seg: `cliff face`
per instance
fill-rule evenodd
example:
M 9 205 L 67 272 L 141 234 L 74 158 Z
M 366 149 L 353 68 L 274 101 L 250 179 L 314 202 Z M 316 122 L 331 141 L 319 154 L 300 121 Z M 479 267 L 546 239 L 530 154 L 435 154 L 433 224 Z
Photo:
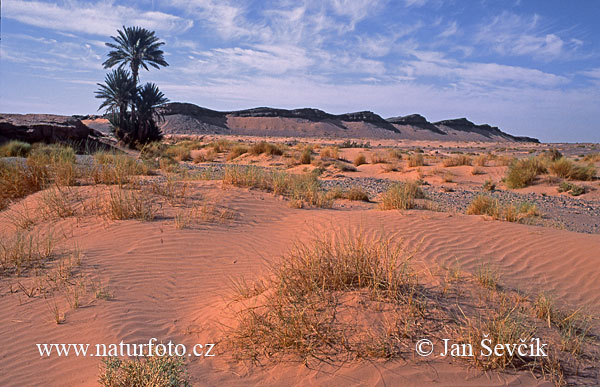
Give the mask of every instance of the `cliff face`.
M 162 125 L 163 131 L 168 134 L 193 134 L 224 133 L 235 134 L 310 137 L 316 136 L 385 138 L 437 140 L 494 141 L 538 142 L 535 138 L 513 136 L 502 131 L 498 128 L 488 125 L 477 125 L 464 118 L 448 120 L 431 123 L 423 116 L 416 114 L 385 119 L 371 111 L 365 111 L 335 115 L 313 108 L 291 109 L 293 110 L 264 107 L 235 111 L 222 112 L 208 109 L 187 103 L 169 103 L 162 108 L 165 121 Z

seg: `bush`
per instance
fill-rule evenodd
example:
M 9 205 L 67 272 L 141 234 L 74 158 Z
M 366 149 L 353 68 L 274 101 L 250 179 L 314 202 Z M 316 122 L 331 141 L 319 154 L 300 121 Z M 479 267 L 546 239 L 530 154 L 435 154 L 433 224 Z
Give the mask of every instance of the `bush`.
M 408 159 L 408 163 L 409 167 L 415 167 L 424 166 L 424 158 L 422 154 L 411 154 Z
M 470 165 L 472 164 L 472 160 L 469 156 L 465 155 L 458 155 L 453 157 L 445 159 L 442 161 L 444 167 L 450 167 L 466 165 Z
M 509 189 L 510 188 L 523 188 L 532 184 L 536 177 L 540 174 L 548 172 L 543 162 L 543 161 L 535 157 L 531 157 L 531 158 L 516 160 L 510 164 L 505 181 Z
M 338 159 L 339 157 L 339 148 L 335 146 L 331 146 L 329 147 L 323 148 L 320 153 L 321 158 L 329 158 Z
M 253 155 L 267 154 L 268 155 L 283 155 L 283 150 L 277 145 L 263 141 L 252 145 L 249 150 L 249 153 Z
M 243 154 L 244 154 L 248 152 L 248 148 L 246 146 L 242 145 L 235 145 L 230 152 L 227 157 L 227 160 L 231 160 L 235 159 Z
M 380 205 L 381 210 L 402 209 L 410 209 L 415 207 L 415 199 L 421 199 L 426 197 L 417 182 L 400 182 L 391 186 L 388 190 L 383 193 Z
M 497 200 L 485 195 L 478 195 L 469 205 L 467 209 L 467 215 L 487 215 L 491 216 L 495 218 L 499 217 L 499 204 Z
M 144 160 L 154 160 L 166 156 L 167 146 L 159 142 L 152 142 L 144 145 L 140 152 L 140 158 Z
M 353 163 L 355 166 L 359 166 L 365 164 L 366 164 L 366 158 L 364 154 L 363 153 L 359 153 L 355 158 L 353 162 Z
M 554 161 L 550 163 L 549 168 L 548 168 L 551 173 L 559 177 L 568 179 L 572 180 L 576 180 L 589 181 L 593 179 L 596 173 L 596 168 L 591 164 L 585 166 L 576 164 L 573 162 L 563 157 Z
M 105 387 L 148 386 L 162 387 L 181 386 L 189 386 L 185 369 L 185 365 L 184 358 L 173 356 L 148 356 L 140 358 L 136 358 L 132 360 L 122 360 L 115 357 L 111 357 L 107 358 L 102 361 L 99 383 Z
M 184 145 L 177 144 L 167 147 L 165 154 L 168 157 L 170 157 L 178 161 L 191 161 L 191 150 Z
M 558 189 L 557 187 L 558 192 L 567 192 L 571 195 L 574 196 L 578 196 L 583 194 L 586 192 L 585 187 L 566 182 L 562 182 L 563 183 L 560 183 Z
M 312 158 L 312 149 L 308 146 L 304 148 L 300 157 L 300 163 L 303 164 L 311 164 Z
M 556 161 L 562 158 L 563 158 L 563 156 L 561 152 L 554 148 L 551 148 L 543 153 L 543 155 L 552 161 Z
M 263 189 L 277 194 L 286 196 L 299 203 L 306 203 L 318 207 L 330 207 L 332 203 L 332 199 L 323 191 L 315 174 L 296 175 L 278 171 L 269 171 L 253 166 L 248 167 L 242 166 L 230 166 L 225 169 L 223 179 L 223 183 L 237 186 Z
M 12 140 L 0 146 L 0 157 L 27 157 L 31 149 L 31 144 L 22 141 Z

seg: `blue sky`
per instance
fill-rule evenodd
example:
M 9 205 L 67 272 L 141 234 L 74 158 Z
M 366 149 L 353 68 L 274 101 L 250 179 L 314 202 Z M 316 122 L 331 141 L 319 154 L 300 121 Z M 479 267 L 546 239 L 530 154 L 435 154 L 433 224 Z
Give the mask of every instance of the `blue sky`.
M 421 113 L 431 121 L 465 116 L 475 122 L 495 125 L 512 134 L 536 136 L 544 141 L 600 141 L 600 2 L 596 0 L 565 1 L 561 0 L 314 0 L 233 1 L 201 0 L 59 1 L 3 0 L 0 57 L 0 112 L 39 112 L 63 114 L 87 114 L 96 112 L 98 101 L 93 94 L 106 72 L 101 65 L 109 51 L 104 45 L 121 25 L 138 25 L 154 30 L 166 43 L 164 48 L 169 67 L 140 74 L 142 81 L 155 81 L 171 101 L 184 101 L 219 110 L 230 110 L 261 106 L 289 108 L 315 107 L 334 113 L 371 110 L 385 117 Z

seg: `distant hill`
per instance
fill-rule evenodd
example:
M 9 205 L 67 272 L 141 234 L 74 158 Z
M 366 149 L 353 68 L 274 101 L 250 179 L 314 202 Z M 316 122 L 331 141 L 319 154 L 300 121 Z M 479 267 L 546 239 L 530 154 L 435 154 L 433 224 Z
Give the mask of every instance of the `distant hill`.
M 164 134 L 187 134 L 191 135 L 210 134 L 228 134 L 258 136 L 297 137 L 379 138 L 386 139 L 436 140 L 438 141 L 539 142 L 539 139 L 511 135 L 487 124 L 477 125 L 464 118 L 447 120 L 431 123 L 423 116 L 416 114 L 385 119 L 371 111 L 365 111 L 336 115 L 312 108 L 306 108 L 289 110 L 264 107 L 234 111 L 216 111 L 188 103 L 167 103 L 163 108 L 164 122 L 160 123 Z M 107 124 L 96 120 L 85 120 L 86 125 L 98 130 L 107 130 Z

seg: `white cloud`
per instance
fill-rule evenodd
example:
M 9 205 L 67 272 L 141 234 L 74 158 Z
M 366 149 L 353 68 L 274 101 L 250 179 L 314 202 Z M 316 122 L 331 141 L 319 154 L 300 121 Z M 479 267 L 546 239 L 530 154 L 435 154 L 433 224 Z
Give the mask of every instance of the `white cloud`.
M 60 31 L 66 31 L 100 35 L 114 35 L 116 31 L 124 25 L 139 25 L 153 30 L 176 33 L 185 31 L 193 25 L 192 21 L 173 15 L 161 12 L 151 11 L 146 11 L 124 6 L 116 5 L 111 1 L 103 1 L 93 4 L 88 2 L 73 0 L 67 1 L 57 4 L 38 1 L 16 0 L 4 0 L 2 4 L 4 17 L 35 26 Z
M 443 38 L 447 38 L 454 35 L 458 32 L 458 28 L 457 23 L 456 21 L 452 21 L 447 27 L 444 31 L 441 32 L 439 36 Z
M 553 33 L 545 33 L 540 26 L 541 22 L 540 16 L 536 15 L 528 18 L 505 11 L 493 18 L 491 22 L 482 26 L 476 37 L 476 42 L 487 44 L 491 46 L 493 50 L 500 54 L 505 55 L 532 56 L 538 59 L 545 60 L 549 60 L 567 57 L 580 47 L 583 43 L 580 39 L 571 39 L 567 41 Z

